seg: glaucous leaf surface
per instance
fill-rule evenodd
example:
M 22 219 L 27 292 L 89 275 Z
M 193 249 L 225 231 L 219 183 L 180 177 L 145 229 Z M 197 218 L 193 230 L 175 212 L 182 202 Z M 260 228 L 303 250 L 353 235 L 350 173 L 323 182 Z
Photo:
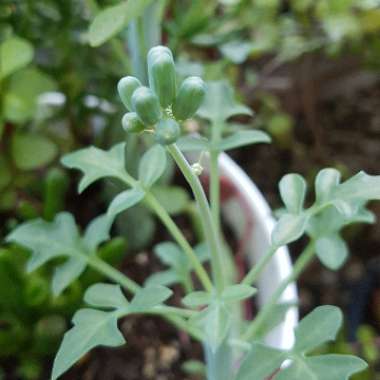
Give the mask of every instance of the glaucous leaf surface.
M 128 306 L 128 302 L 121 290 L 121 286 L 117 285 L 105 283 L 98 283 L 89 287 L 86 291 L 84 297 L 84 301 L 88 304 L 95 307 L 104 308 L 114 308 L 118 309 Z
M 302 236 L 305 231 L 307 224 L 308 219 L 307 215 L 302 213 L 300 214 L 283 214 L 280 218 L 275 227 L 272 233 L 272 243 L 276 246 L 281 246 L 287 244 L 296 240 Z
M 204 101 L 202 105 L 198 111 L 198 115 L 214 124 L 218 124 L 222 123 L 232 116 L 241 115 L 252 115 L 252 111 L 247 107 L 235 101 L 233 89 L 227 81 L 216 81 L 214 82 L 207 82 L 207 89 Z
M 165 149 L 160 145 L 156 144 L 147 151 L 143 156 L 140 162 L 138 172 L 138 177 L 142 184 L 147 187 L 151 187 L 162 175 L 165 171 L 167 160 Z
M 298 214 L 302 211 L 304 203 L 307 188 L 306 183 L 303 177 L 297 174 L 286 174 L 280 181 L 279 186 L 281 198 L 289 213 Z
M 121 143 L 116 145 L 109 150 L 105 151 L 95 147 L 90 147 L 82 149 L 64 156 L 61 161 L 63 165 L 69 168 L 74 168 L 82 171 L 84 174 L 79 184 L 79 193 L 83 192 L 89 185 L 98 180 L 105 177 L 112 177 L 121 179 L 125 178 L 124 159 L 124 154 L 125 144 Z
M 129 306 L 129 311 L 135 313 L 140 313 L 148 311 L 154 307 L 159 305 L 168 299 L 173 293 L 170 289 L 160 285 L 149 285 L 145 287 L 138 290 L 132 299 Z
M 286 357 L 286 353 L 284 351 L 275 349 L 264 345 L 259 343 L 253 343 L 251 348 L 249 352 L 244 359 L 240 367 L 235 380 L 263 380 L 268 378 L 277 369 L 281 366 Z
M 145 191 L 140 188 L 136 187 L 131 189 L 126 190 L 118 194 L 111 202 L 107 211 L 107 216 L 111 219 L 115 218 L 116 215 L 132 207 L 138 203 L 143 199 L 145 195 Z
M 212 294 L 208 292 L 204 291 L 196 291 L 186 295 L 182 300 L 183 304 L 189 307 L 197 307 L 206 305 L 210 303 L 212 299 Z
M 337 355 L 307 356 L 312 350 L 329 341 L 334 340 L 341 325 L 342 321 L 342 313 L 336 306 L 322 306 L 317 308 L 305 317 L 299 324 L 295 330 L 295 342 L 292 350 L 279 350 L 254 342 L 250 350 L 245 357 L 237 375 L 236 380 L 265 380 L 271 375 L 275 373 L 286 359 L 291 359 L 290 364 L 285 368 L 280 370 L 272 379 L 277 380 L 347 380 L 353 374 L 364 370 L 367 366 L 365 362 L 359 358 L 348 355 Z
M 66 212 L 60 212 L 52 222 L 47 222 L 41 219 L 38 219 L 26 222 L 20 225 L 9 234 L 6 239 L 9 242 L 16 243 L 32 251 L 32 254 L 27 263 L 27 271 L 31 272 L 50 260 L 60 256 L 67 256 L 67 261 L 57 266 L 54 272 L 52 280 L 52 286 L 54 295 L 58 295 L 77 278 L 79 277 L 86 267 L 86 259 L 89 255 L 94 254 L 99 244 L 108 238 L 111 223 L 106 220 L 104 216 L 100 216 L 91 223 L 82 238 L 80 235 L 74 219 L 72 215 Z
M 72 321 L 74 326 L 65 334 L 62 342 L 54 362 L 51 380 L 55 380 L 65 372 L 77 361 L 93 348 L 100 345 L 111 347 L 116 347 L 124 344 L 125 340 L 117 326 L 118 316 L 117 312 L 108 312 L 91 309 L 80 309 L 74 316 Z
M 337 307 L 329 306 L 316 307 L 310 314 L 303 318 L 295 330 L 295 335 L 296 341 L 294 345 L 293 350 L 300 353 L 307 353 L 318 347 L 323 343 L 334 340 L 341 326 L 343 319 L 342 313 Z

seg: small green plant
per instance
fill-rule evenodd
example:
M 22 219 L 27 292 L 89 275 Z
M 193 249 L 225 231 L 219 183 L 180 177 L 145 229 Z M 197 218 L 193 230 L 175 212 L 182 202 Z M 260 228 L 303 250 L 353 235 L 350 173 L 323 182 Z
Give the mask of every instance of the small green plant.
M 347 224 L 375 222 L 373 214 L 364 207 L 368 201 L 380 199 L 380 177 L 361 172 L 342 183 L 338 170 L 328 168 L 319 172 L 315 181 L 315 202 L 305 206 L 307 186 L 303 177 L 297 174 L 288 174 L 280 180 L 279 188 L 284 207 L 273 231 L 271 245 L 259 261 L 248 272 L 242 281 L 236 280 L 223 235 L 220 217 L 220 189 L 218 159 L 221 152 L 250 144 L 271 142 L 269 136 L 263 132 L 252 130 L 236 130 L 229 132 L 227 120 L 236 115 L 252 115 L 251 110 L 235 101 L 233 92 L 226 82 L 205 83 L 199 78 L 187 78 L 177 89 L 174 60 L 171 51 L 167 47 L 158 46 L 151 49 L 147 56 L 149 87 L 142 86 L 137 79 L 130 77 L 121 78 L 118 87 L 119 94 L 128 111 L 121 122 L 126 132 L 150 137 L 152 145 L 141 159 L 136 178 L 127 172 L 125 166 L 125 143 L 119 143 L 107 151 L 93 147 L 85 148 L 65 156 L 62 160 L 63 165 L 84 172 L 78 188 L 80 193 L 100 178 L 113 178 L 127 187 L 113 199 L 106 212 L 92 221 L 82 234 L 78 228 L 72 215 L 65 212 L 59 213 L 51 223 L 39 219 L 23 223 L 7 236 L 7 241 L 28 248 L 32 253 L 27 265 L 29 272 L 55 258 L 62 257 L 68 259 L 56 267 L 52 281 L 53 293 L 58 295 L 82 274 L 87 267 L 97 270 L 114 283 L 98 283 L 89 287 L 83 296 L 87 307 L 76 312 L 73 318 L 73 327 L 65 334 L 54 363 L 51 379 L 57 379 L 92 348 L 101 345 L 113 347 L 125 344 L 125 339 L 118 328 L 118 320 L 133 314 L 151 314 L 161 316 L 200 342 L 204 346 L 207 378 L 211 380 L 264 380 L 273 375 L 275 380 L 344 380 L 366 368 L 364 360 L 348 355 L 312 355 L 313 351 L 324 343 L 335 339 L 343 318 L 341 311 L 333 306 L 318 307 L 301 321 L 294 332 L 295 339 L 292 349 L 283 350 L 265 345 L 263 338 L 275 324 L 269 322 L 283 305 L 278 303 L 281 295 L 291 282 L 295 281 L 309 263 L 316 257 L 328 268 L 336 271 L 343 265 L 349 253 L 340 233 Z M 102 260 L 97 253 L 98 247 L 109 238 L 112 224 L 119 213 L 140 203 L 152 210 L 171 234 L 173 241 L 160 243 L 154 251 L 168 269 L 149 278 L 145 284 L 139 284 Z M 156 197 L 154 187 L 166 168 L 168 155 L 174 160 L 192 190 L 197 206 L 204 239 L 199 246 L 192 247 L 172 218 Z M 254 285 L 279 247 L 300 239 L 304 235 L 307 242 L 290 275 L 284 279 L 252 321 L 245 321 L 238 313 L 240 303 L 258 292 Z M 207 124 L 204 135 L 185 135 L 181 122 L 197 113 Z M 206 154 L 209 158 L 210 192 L 208 200 L 198 177 L 202 170 L 202 159 Z M 184 295 L 181 305 L 166 304 L 173 293 L 167 286 L 174 283 L 182 284 Z M 184 155 L 186 151 L 199 152 L 199 161 L 191 165 Z

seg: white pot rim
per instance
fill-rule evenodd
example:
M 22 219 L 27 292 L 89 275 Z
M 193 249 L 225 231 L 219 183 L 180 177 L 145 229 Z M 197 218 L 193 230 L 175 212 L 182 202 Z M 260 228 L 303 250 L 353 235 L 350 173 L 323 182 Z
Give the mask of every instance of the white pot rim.
M 270 245 L 271 233 L 275 224 L 271 209 L 259 189 L 248 176 L 226 153 L 220 154 L 219 163 L 221 177 L 229 181 L 229 184 L 233 186 L 234 193 L 228 200 L 223 202 L 222 209 L 224 218 L 238 236 L 248 222 L 250 230 L 245 252 L 252 264 L 262 256 Z M 292 272 L 292 264 L 287 247 L 281 247 L 277 251 L 258 281 L 258 303 L 262 305 L 266 303 L 280 282 Z M 291 348 L 294 342 L 294 329 L 298 322 L 298 307 L 290 307 L 284 319 L 266 338 L 266 343 L 277 348 L 287 349 Z M 289 302 L 298 303 L 298 296 L 296 284 L 292 282 L 283 293 L 280 299 L 282 303 Z

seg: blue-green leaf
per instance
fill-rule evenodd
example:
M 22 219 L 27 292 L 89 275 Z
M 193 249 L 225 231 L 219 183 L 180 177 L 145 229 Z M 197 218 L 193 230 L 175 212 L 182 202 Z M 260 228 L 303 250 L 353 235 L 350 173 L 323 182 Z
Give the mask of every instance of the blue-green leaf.
M 250 286 L 242 284 L 236 284 L 238 285 L 233 285 L 226 287 L 223 291 L 221 295 L 221 299 L 227 302 L 235 302 L 240 301 L 253 296 L 257 291 L 258 290 Z
M 349 355 L 324 355 L 322 356 L 318 356 L 295 360 L 290 367 L 283 369 L 273 380 L 348 380 L 352 375 L 365 369 L 367 365 L 362 359 Z
M 265 380 L 278 369 L 286 358 L 286 353 L 283 351 L 263 345 L 259 343 L 254 343 L 246 356 L 240 367 L 235 380 Z
M 113 219 L 109 218 L 107 214 L 101 214 L 90 222 L 85 231 L 83 238 L 84 243 L 90 251 L 95 251 L 100 244 L 110 239 L 110 230 L 112 225 Z
M 167 159 L 165 149 L 161 145 L 157 144 L 148 150 L 143 156 L 140 162 L 138 172 L 138 176 L 143 185 L 147 187 L 151 187 L 161 176 L 164 172 L 166 165 Z
M 140 188 L 136 187 L 122 192 L 115 197 L 109 206 L 107 213 L 108 217 L 112 219 L 118 214 L 130 208 L 138 203 L 143 199 L 145 195 L 145 191 Z
M 137 291 L 130 304 L 130 312 L 139 313 L 148 311 L 164 302 L 171 296 L 173 292 L 169 289 L 163 286 L 157 285 L 149 285 Z
M 329 199 L 334 188 L 336 188 L 339 184 L 341 175 L 336 169 L 332 168 L 327 168 L 320 171 L 317 176 L 315 182 L 315 186 L 316 198 L 317 202 L 322 203 L 320 202 L 325 202 Z
M 348 249 L 347 245 L 337 232 L 319 237 L 316 241 L 315 246 L 317 256 L 326 267 L 333 270 L 338 270 L 345 262 L 348 256 Z
M 280 181 L 279 185 L 280 193 L 282 200 L 286 207 L 289 213 L 298 214 L 302 211 L 304 203 L 307 188 L 306 183 L 303 177 L 297 174 L 286 174 Z
M 186 295 L 182 300 L 183 304 L 189 307 L 197 307 L 209 304 L 210 303 L 212 299 L 212 295 L 208 292 L 204 291 L 196 291 Z
M 107 312 L 89 309 L 81 309 L 74 315 L 73 322 L 74 326 L 65 334 L 57 355 L 55 359 L 51 379 L 55 380 L 65 372 L 77 361 L 93 348 L 100 345 L 111 347 L 116 347 L 124 344 L 125 340 L 117 326 L 117 314 L 114 312 Z
M 54 296 L 58 296 L 75 280 L 83 273 L 87 265 L 86 261 L 83 258 L 74 256 L 69 258 L 62 264 L 61 264 L 55 268 L 52 279 L 52 291 Z
M 298 239 L 302 236 L 305 231 L 307 224 L 308 219 L 307 215 L 303 214 L 283 214 L 280 218 L 275 227 L 272 233 L 272 243 L 277 246 L 285 245 L 294 241 Z
M 296 342 L 292 350 L 301 354 L 307 353 L 324 343 L 335 339 L 339 329 L 341 326 L 343 317 L 341 311 L 336 306 L 322 306 L 315 309 L 303 319 L 301 321 L 295 330 Z
M 70 213 L 62 212 L 57 215 L 53 222 L 46 222 L 41 219 L 33 220 L 20 225 L 7 236 L 6 241 L 13 242 L 32 250 L 32 255 L 27 264 L 27 270 L 30 272 L 36 269 L 51 259 L 60 256 L 65 255 L 72 256 L 78 249 L 79 233 L 73 217 Z
M 109 284 L 105 283 L 98 283 L 89 287 L 86 291 L 84 297 L 84 301 L 88 304 L 92 306 L 103 308 L 112 308 L 119 309 L 124 308 L 128 306 L 128 302 L 121 290 L 121 287 L 118 285 Z
M 64 156 L 61 161 L 63 165 L 69 168 L 74 168 L 82 171 L 84 175 L 79 184 L 79 193 L 83 192 L 89 185 L 98 180 L 105 177 L 112 177 L 121 179 L 125 178 L 124 159 L 124 150 L 125 144 L 121 143 L 116 145 L 108 151 L 105 151 L 95 147 L 91 147 L 82 149 Z

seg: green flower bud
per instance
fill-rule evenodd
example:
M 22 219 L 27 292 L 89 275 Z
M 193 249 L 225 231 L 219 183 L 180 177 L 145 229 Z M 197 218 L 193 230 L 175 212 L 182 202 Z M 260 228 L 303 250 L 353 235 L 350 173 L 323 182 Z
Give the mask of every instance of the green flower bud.
M 131 99 L 132 95 L 137 88 L 142 86 L 141 82 L 136 78 L 131 76 L 127 76 L 120 79 L 117 85 L 118 92 L 121 99 L 126 108 L 130 111 L 134 111 L 133 110 Z
M 161 106 L 165 108 L 172 104 L 176 94 L 176 77 L 174 61 L 170 51 L 168 54 L 167 48 L 159 47 L 154 47 L 148 54 L 148 71 L 150 88 L 155 92 L 160 102 Z
M 144 124 L 148 125 L 152 125 L 156 123 L 161 118 L 162 114 L 158 99 L 156 95 L 147 87 L 142 86 L 135 90 L 132 96 L 132 105 L 138 116 Z
M 193 116 L 203 102 L 206 90 L 205 88 L 205 84 L 201 78 L 194 76 L 188 78 L 184 80 L 180 87 L 177 97 L 172 107 L 173 114 L 177 120 L 184 120 L 189 118 Z
M 173 143 L 179 138 L 181 131 L 179 125 L 175 120 L 171 119 L 162 119 L 157 125 L 155 131 L 155 138 L 157 142 L 163 145 L 168 145 Z
M 135 112 L 129 112 L 124 115 L 122 119 L 122 126 L 125 131 L 129 133 L 137 133 L 142 131 L 146 128 L 138 116 Z

